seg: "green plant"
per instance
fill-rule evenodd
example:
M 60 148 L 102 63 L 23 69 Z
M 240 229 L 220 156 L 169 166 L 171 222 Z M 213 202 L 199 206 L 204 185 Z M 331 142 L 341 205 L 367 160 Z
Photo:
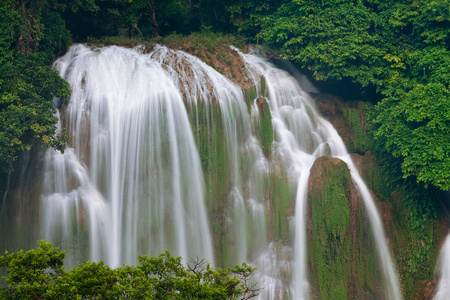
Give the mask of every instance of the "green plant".
M 251 281 L 252 276 L 255 269 L 243 263 L 232 268 L 220 269 L 213 269 L 210 264 L 198 259 L 184 266 L 180 257 L 174 257 L 167 250 L 156 257 L 139 256 L 139 263 L 136 267 L 130 266 L 124 266 L 113 269 L 101 262 L 87 262 L 68 271 L 64 270 L 63 262 L 65 254 L 45 241 L 40 241 L 36 250 L 22 251 L 11 253 L 6 252 L 0 258 L 0 266 L 8 268 L 8 275 L 3 277 L 8 286 L 1 289 L 4 299 L 152 299 L 249 299 L 257 296 L 259 291 Z

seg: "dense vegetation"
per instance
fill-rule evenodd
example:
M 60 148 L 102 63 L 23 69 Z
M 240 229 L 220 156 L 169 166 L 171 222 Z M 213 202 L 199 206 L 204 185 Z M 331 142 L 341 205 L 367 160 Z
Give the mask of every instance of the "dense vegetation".
M 60 78 L 56 72 L 52 71 L 49 65 L 56 55 L 66 50 L 70 36 L 60 16 L 51 12 L 41 11 L 31 6 L 27 7 L 24 2 L 6 0 L 0 3 L 0 13 L 2 17 L 0 21 L 0 150 L 0 164 L 2 172 L 8 172 L 12 170 L 14 162 L 17 158 L 19 151 L 29 149 L 34 142 L 40 141 L 46 146 L 52 146 L 59 149 L 64 149 L 64 138 L 55 134 L 56 130 L 55 125 L 58 119 L 54 116 L 53 101 L 55 97 L 66 98 L 70 96 L 70 90 L 67 82 Z
M 126 37 L 136 42 L 152 39 L 159 42 L 169 41 L 194 32 L 208 32 L 208 35 L 191 35 L 190 39 L 197 49 L 192 50 L 194 54 L 202 55 L 214 48 L 214 42 L 205 42 L 212 37 L 211 32 L 242 35 L 250 42 L 264 45 L 276 52 L 278 56 L 291 60 L 310 74 L 314 79 L 331 84 L 352 82 L 364 92 L 369 93 L 374 105 L 368 109 L 371 137 L 361 143 L 359 151 L 373 149 L 394 177 L 404 176 L 401 192 L 412 193 L 421 203 L 404 200 L 402 204 L 415 213 L 403 216 L 404 208 L 398 216 L 405 218 L 410 235 L 417 234 L 408 245 L 407 254 L 420 257 L 414 260 L 402 255 L 405 265 L 421 260 L 426 263 L 414 265 L 410 272 L 423 273 L 422 267 L 434 259 L 424 249 L 431 246 L 431 239 L 425 224 L 430 216 L 435 217 L 436 212 L 426 200 L 428 192 L 417 187 L 445 190 L 450 190 L 450 14 L 450 0 L 320 0 L 75 0 L 2 0 L 0 4 L 0 172 L 0 193 L 2 191 L 6 174 L 12 170 L 20 152 L 37 143 L 63 150 L 66 137 L 57 131 L 54 107 L 70 96 L 69 85 L 49 67 L 56 56 L 63 54 L 73 41 L 79 42 L 105 40 L 115 43 Z M 133 276 L 122 268 L 115 270 L 101 264 L 86 264 L 75 269 L 68 278 L 60 265 L 54 265 L 54 273 L 38 273 L 62 284 L 90 268 L 112 275 L 117 281 Z M 267 152 L 271 139 L 263 124 L 261 133 Z M 13 256 L 2 256 L 1 264 L 13 262 Z M 131 292 L 125 283 L 119 283 L 122 292 Z M 39 249 L 52 249 L 42 244 Z M 360 123 L 359 115 L 354 123 Z
M 14 253 L 6 253 L 0 257 L 0 267 L 7 267 L 9 273 L 4 278 L 8 286 L 0 290 L 0 299 L 249 299 L 255 297 L 259 291 L 251 281 L 254 269 L 246 264 L 238 265 L 232 268 L 214 270 L 210 265 L 201 260 L 194 261 L 184 266 L 180 257 L 174 257 L 167 251 L 156 257 L 139 256 L 139 263 L 136 267 L 124 266 L 113 269 L 101 262 L 87 262 L 68 271 L 64 269 L 63 263 L 65 254 L 45 241 L 40 241 L 36 250 L 22 251 Z
M 388 153 L 398 160 L 404 177 L 412 176 L 425 186 L 430 185 L 442 190 L 450 190 L 450 97 L 449 87 L 450 81 L 450 0 L 427 1 L 333 0 L 325 1 L 289 0 L 285 1 L 238 1 L 231 12 L 233 20 L 241 32 L 278 50 L 282 57 L 296 62 L 304 68 L 309 70 L 315 79 L 332 81 L 348 79 L 363 87 L 374 87 L 384 98 L 376 104 L 371 118 L 374 135 L 384 152 Z
M 382 96 L 372 112 L 373 135 L 378 141 L 378 148 L 395 158 L 404 177 L 411 176 L 425 186 L 430 185 L 442 190 L 450 189 L 450 143 L 447 138 L 450 133 L 450 103 L 449 99 L 450 67 L 450 0 L 427 1 L 407 0 L 325 0 L 321 1 L 303 0 L 232 0 L 228 1 L 208 0 L 79 0 L 75 1 L 59 0 L 32 1 L 6 0 L 0 4 L 2 19 L 0 23 L 0 48 L 2 52 L 0 59 L 0 118 L 0 160 L 3 172 L 10 172 L 19 151 L 27 149 L 38 139 L 45 145 L 63 149 L 64 138 L 55 136 L 55 120 L 52 109 L 54 97 L 69 97 L 68 85 L 47 67 L 55 57 L 65 51 L 71 40 L 84 41 L 89 37 L 118 36 L 148 38 L 175 33 L 187 34 L 201 30 L 242 34 L 250 41 L 266 45 L 278 52 L 281 57 L 295 61 L 317 80 L 331 82 L 351 80 L 363 89 L 375 89 Z

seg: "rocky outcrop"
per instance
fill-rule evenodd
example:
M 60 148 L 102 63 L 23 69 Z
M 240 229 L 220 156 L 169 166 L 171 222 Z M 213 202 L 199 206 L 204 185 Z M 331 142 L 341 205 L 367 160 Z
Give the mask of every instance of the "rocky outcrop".
M 308 187 L 308 201 L 307 205 L 308 221 L 307 229 L 308 245 L 308 252 L 310 264 L 310 280 L 312 287 L 313 296 L 322 299 L 363 299 L 380 298 L 380 270 L 378 270 L 373 239 L 363 205 L 356 188 L 352 182 L 347 165 L 339 159 L 325 156 L 316 160 L 311 170 Z
M 330 121 L 344 141 L 354 163 L 372 194 L 383 222 L 388 244 L 392 250 L 400 280 L 403 295 L 405 299 L 432 299 L 434 295 L 437 281 L 435 272 L 438 255 L 448 229 L 445 223 L 448 218 L 439 199 L 433 199 L 434 195 L 428 190 L 423 190 L 415 196 L 412 190 L 414 183 L 410 181 L 409 185 L 399 186 L 400 181 L 396 179 L 395 174 L 390 174 L 382 165 L 373 153 L 374 141 L 368 132 L 363 110 L 370 109 L 371 104 L 359 101 L 345 102 L 335 96 L 324 94 L 318 94 L 315 99 L 316 105 L 325 118 Z
M 271 147 L 273 140 L 272 120 L 269 105 L 266 98 L 259 98 L 255 100 L 258 107 L 259 112 L 260 128 L 260 139 L 264 154 L 270 160 L 271 151 Z

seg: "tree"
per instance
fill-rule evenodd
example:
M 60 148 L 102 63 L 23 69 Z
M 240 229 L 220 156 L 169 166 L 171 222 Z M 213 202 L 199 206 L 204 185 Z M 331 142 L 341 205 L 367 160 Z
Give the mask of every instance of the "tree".
M 303 68 L 309 70 L 315 79 L 321 81 L 331 81 L 349 80 L 363 87 L 371 87 L 385 98 L 376 105 L 371 119 L 373 136 L 381 143 L 384 151 L 400 161 L 403 177 L 415 176 L 417 182 L 425 186 L 430 185 L 443 190 L 450 190 L 450 141 L 447 137 L 450 126 L 449 98 L 450 72 L 450 0 L 423 1 L 335 0 L 315 1 L 311 0 L 263 1 L 244 1 L 234 0 L 235 5 L 230 8 L 234 22 L 241 32 L 257 36 L 260 41 L 277 50 L 283 58 L 293 60 Z
M 32 5 L 27 2 L 7 0 L 0 4 L 0 12 L 2 16 L 0 23 L 0 50 L 2 54 L 0 58 L 0 158 L 1 172 L 11 172 L 20 151 L 27 150 L 35 143 L 39 142 L 48 147 L 53 147 L 64 150 L 64 138 L 56 133 L 56 127 L 57 119 L 54 115 L 53 102 L 54 98 L 68 98 L 70 94 L 69 84 L 47 65 L 57 53 L 64 51 L 68 43 L 68 32 L 62 30 L 56 30 L 52 33 L 41 26 L 41 10 L 43 6 Z M 44 46 L 40 53 L 42 39 Z M 48 22 L 50 28 L 52 28 L 52 22 Z
M 156 11 L 155 0 L 150 0 L 149 5 L 149 20 L 152 27 L 153 38 L 154 37 L 158 37 L 159 35 L 158 30 L 159 26 L 158 22 L 156 18 Z
M 157 257 L 139 256 L 139 263 L 136 267 L 130 266 L 124 266 L 113 269 L 101 262 L 87 262 L 67 271 L 63 269 L 64 253 L 45 241 L 40 241 L 36 250 L 22 251 L 10 254 L 6 252 L 0 258 L 0 266 L 7 267 L 8 275 L 3 278 L 8 285 L 2 291 L 5 299 L 132 299 L 249 299 L 257 296 L 259 290 L 251 282 L 254 268 L 243 263 L 232 268 L 214 270 L 210 265 L 198 259 L 184 267 L 181 257 L 174 257 L 167 250 Z

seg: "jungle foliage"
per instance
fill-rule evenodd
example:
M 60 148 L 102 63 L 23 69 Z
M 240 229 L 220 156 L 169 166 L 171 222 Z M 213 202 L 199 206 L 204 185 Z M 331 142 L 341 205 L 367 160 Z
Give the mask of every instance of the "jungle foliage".
M 43 1 L 31 2 L 6 0 L 0 3 L 0 13 L 2 17 L 0 21 L 0 158 L 1 172 L 10 172 L 20 151 L 29 149 L 33 143 L 39 141 L 45 146 L 51 146 L 61 150 L 64 150 L 64 136 L 56 134 L 56 127 L 57 119 L 54 115 L 53 102 L 54 98 L 66 98 L 70 96 L 69 84 L 59 76 L 49 65 L 56 55 L 63 53 L 70 41 L 70 34 L 65 27 L 64 22 L 58 14 L 44 9 L 47 5 Z
M 0 299 L 7 299 L 249 299 L 258 295 L 259 291 L 251 281 L 254 268 L 243 263 L 232 268 L 220 269 L 213 269 L 210 264 L 198 259 L 184 266 L 180 257 L 174 257 L 167 250 L 156 257 L 139 256 L 139 264 L 135 266 L 124 266 L 113 269 L 101 262 L 87 262 L 67 271 L 63 266 L 65 252 L 44 241 L 39 241 L 37 249 L 12 253 L 5 252 L 0 258 L 0 267 L 7 267 L 8 275 L 3 277 L 8 286 L 0 289 Z
M 418 184 L 444 190 L 450 190 L 450 0 L 233 0 L 1 0 L 0 5 L 0 132 L 0 174 L 11 172 L 20 151 L 30 149 L 34 143 L 63 150 L 66 137 L 57 132 L 54 99 L 62 101 L 70 96 L 69 85 L 49 66 L 56 57 L 63 54 L 73 41 L 95 40 L 107 36 L 134 38 L 138 41 L 164 35 L 167 40 L 200 31 L 211 33 L 195 41 L 196 35 L 189 36 L 198 53 L 207 53 L 215 32 L 243 35 L 248 41 L 264 45 L 274 50 L 283 58 L 294 61 L 319 81 L 332 82 L 352 81 L 363 89 L 375 90 L 381 97 L 368 112 L 371 134 L 376 140 L 375 144 L 362 143 L 353 146 L 362 152 L 370 148 L 381 157 L 384 165 L 395 177 L 404 176 L 404 192 L 415 193 L 411 198 L 423 200 L 428 197 L 426 191 L 416 189 Z M 158 258 L 141 258 L 139 266 L 111 269 L 102 263 L 87 263 L 65 272 L 62 263 L 64 254 L 42 242 L 36 252 L 22 252 L 0 256 L 0 264 L 9 268 L 8 286 L 0 297 L 36 295 L 50 299 L 59 293 L 72 297 L 114 298 L 121 294 L 165 298 L 158 293 L 161 286 L 175 294 L 187 292 L 187 286 L 194 292 L 204 292 L 210 295 L 243 295 L 239 284 L 229 289 L 240 278 L 245 280 L 251 270 L 245 266 L 236 269 L 215 271 L 202 264 L 192 270 L 181 266 L 180 260 L 165 252 Z M 423 267 L 433 261 L 428 249 L 431 244 L 429 228 L 423 225 L 434 212 L 426 201 L 412 204 L 404 200 L 404 205 L 413 212 L 402 221 L 417 236 L 405 242 L 411 257 L 401 255 L 404 265 L 413 265 L 405 276 L 419 280 L 416 274 L 424 272 Z M 286 226 L 277 219 L 275 229 L 282 236 L 286 235 Z M 262 139 L 270 144 L 270 131 L 262 130 Z M 147 276 L 155 264 L 161 267 L 160 273 Z M 87 271 L 96 274 L 91 282 Z M 157 280 L 170 278 L 165 284 Z M 202 164 L 222 163 L 206 161 Z M 0 193 L 3 184 L 0 176 Z M 400 215 L 407 211 L 402 207 Z
M 450 72 L 450 0 L 421 1 L 405 0 L 400 1 L 382 0 L 324 0 L 320 1 L 304 0 L 265 0 L 261 1 L 237 1 L 230 11 L 234 23 L 240 32 L 256 42 L 263 43 L 279 51 L 282 57 L 296 62 L 303 68 L 309 70 L 314 78 L 320 81 L 349 79 L 363 87 L 375 87 L 384 99 L 376 104 L 371 116 L 372 132 L 385 153 L 390 154 L 400 161 L 400 166 L 404 179 L 411 176 L 425 186 L 430 185 L 442 190 L 450 190 L 450 100 L 449 96 Z
M 351 80 L 362 88 L 370 88 L 377 91 L 383 98 L 375 106 L 371 115 L 372 133 L 385 153 L 399 160 L 403 178 L 411 177 L 424 186 L 432 186 L 442 190 L 450 189 L 450 116 L 449 86 L 450 80 L 450 0 L 419 1 L 415 0 L 321 0 L 231 0 L 227 1 L 211 0 L 44 0 L 39 1 L 7 0 L 1 2 L 0 41 L 0 91 L 1 95 L 0 112 L 0 158 L 3 171 L 10 171 L 19 150 L 28 149 L 36 139 L 47 145 L 63 149 L 63 138 L 56 139 L 52 106 L 53 97 L 66 98 L 69 94 L 68 85 L 46 66 L 57 56 L 64 53 L 72 38 L 77 41 L 106 36 L 124 36 L 144 39 L 176 33 L 185 34 L 203 30 L 244 35 L 248 41 L 263 44 L 277 51 L 281 57 L 295 61 L 299 66 L 309 71 L 316 80 L 327 81 Z

